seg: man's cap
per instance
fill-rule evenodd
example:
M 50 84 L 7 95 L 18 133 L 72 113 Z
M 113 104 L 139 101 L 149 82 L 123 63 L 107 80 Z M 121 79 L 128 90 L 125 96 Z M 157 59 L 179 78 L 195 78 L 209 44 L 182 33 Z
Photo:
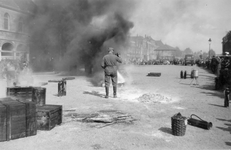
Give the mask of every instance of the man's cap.
M 113 52 L 114 50 L 114 48 L 110 47 L 108 48 L 108 52 Z

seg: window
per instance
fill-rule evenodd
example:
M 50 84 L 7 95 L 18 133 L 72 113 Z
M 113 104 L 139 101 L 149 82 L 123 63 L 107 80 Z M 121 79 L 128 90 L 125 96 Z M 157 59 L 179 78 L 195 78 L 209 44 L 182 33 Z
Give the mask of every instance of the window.
M 4 15 L 4 29 L 8 30 L 9 28 L 9 15 L 10 14 L 6 13 Z
M 4 56 L 13 56 L 13 51 L 12 53 L 13 47 L 14 46 L 10 43 L 4 43 L 2 46 L 2 50 L 1 55 Z

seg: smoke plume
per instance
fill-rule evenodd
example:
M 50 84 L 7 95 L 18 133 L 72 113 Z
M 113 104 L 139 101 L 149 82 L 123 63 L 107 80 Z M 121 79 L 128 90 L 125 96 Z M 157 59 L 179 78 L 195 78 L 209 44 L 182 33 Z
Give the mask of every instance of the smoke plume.
M 69 71 L 79 69 L 80 67 L 84 67 L 88 73 L 96 72 L 100 67 L 100 62 L 103 56 L 106 52 L 106 48 L 110 46 L 114 47 L 118 51 L 122 52 L 126 47 L 126 40 L 130 30 L 133 26 L 133 23 L 129 19 L 132 13 L 132 9 L 135 3 L 127 0 L 51 0 L 36 0 L 35 3 L 37 7 L 34 9 L 34 13 L 31 17 L 27 18 L 28 26 L 30 37 L 31 60 L 36 70 L 52 69 Z

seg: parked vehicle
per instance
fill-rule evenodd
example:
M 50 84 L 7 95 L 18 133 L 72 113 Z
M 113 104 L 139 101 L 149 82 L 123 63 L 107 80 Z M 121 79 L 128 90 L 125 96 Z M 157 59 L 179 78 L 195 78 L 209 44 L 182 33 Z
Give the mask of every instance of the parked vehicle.
M 195 62 L 194 61 L 194 56 L 192 54 L 189 54 L 185 55 L 185 60 L 184 64 L 186 67 L 189 63 L 192 67 L 193 66 Z

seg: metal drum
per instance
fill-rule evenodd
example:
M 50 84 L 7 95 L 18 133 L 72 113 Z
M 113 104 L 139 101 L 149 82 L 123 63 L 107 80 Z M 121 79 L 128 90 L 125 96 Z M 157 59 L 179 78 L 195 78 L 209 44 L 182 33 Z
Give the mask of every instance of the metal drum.
M 32 92 L 32 101 L 35 102 L 37 106 L 41 106 L 45 105 L 46 101 L 46 88 L 38 87 L 33 87 Z
M 58 96 L 66 96 L 66 80 L 60 80 L 62 81 L 58 82 Z
M 198 78 L 199 74 L 198 70 L 193 70 L 193 78 Z

